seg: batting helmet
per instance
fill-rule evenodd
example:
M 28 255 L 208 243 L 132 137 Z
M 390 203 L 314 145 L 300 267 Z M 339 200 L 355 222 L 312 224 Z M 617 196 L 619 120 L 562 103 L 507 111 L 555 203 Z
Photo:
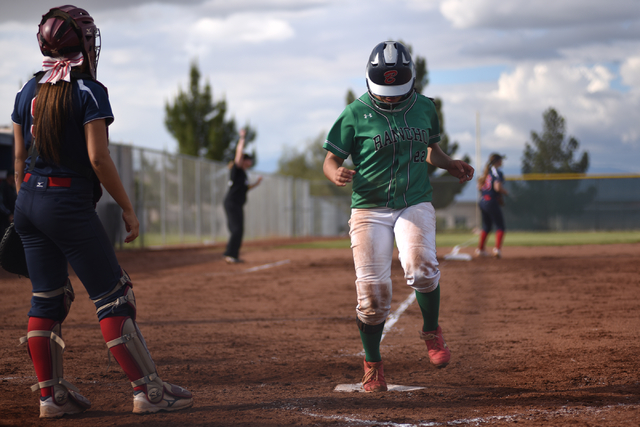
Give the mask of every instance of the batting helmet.
M 91 76 L 95 79 L 97 75 L 97 66 L 100 50 L 100 33 L 89 13 L 83 9 L 70 5 L 53 8 L 43 16 L 38 28 L 37 37 L 41 52 L 46 56 L 59 57 L 74 53 L 81 52 L 88 63 Z
M 408 51 L 405 46 L 398 42 L 392 41 L 387 41 L 377 44 L 371 53 L 366 69 L 366 79 L 369 95 L 373 104 L 379 108 L 388 111 L 394 110 L 413 94 L 415 83 L 415 66 Z M 385 102 L 375 97 L 401 97 L 395 102 Z

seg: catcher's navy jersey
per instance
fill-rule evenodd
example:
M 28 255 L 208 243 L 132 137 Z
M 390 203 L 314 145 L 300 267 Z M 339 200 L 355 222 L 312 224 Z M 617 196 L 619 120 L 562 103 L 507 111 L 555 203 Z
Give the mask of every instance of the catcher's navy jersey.
M 428 98 L 416 92 L 407 102 L 407 106 L 400 112 L 384 112 L 372 106 L 368 93 L 365 94 L 346 107 L 329 132 L 324 148 L 339 157 L 345 159 L 351 155 L 356 171 L 353 181 L 352 208 L 367 208 L 384 207 L 399 209 L 432 200 L 432 188 L 428 177 L 427 150 L 429 145 L 440 141 L 440 128 L 434 103 Z
M 105 88 L 100 84 L 92 80 L 72 79 L 72 111 L 69 115 L 64 138 L 61 145 L 61 157 L 69 159 L 76 163 L 91 168 L 84 131 L 84 125 L 94 120 L 105 119 L 107 126 L 113 122 L 114 118 Z M 37 81 L 35 76 L 21 88 L 16 97 L 14 108 L 11 118 L 13 122 L 21 126 L 27 152 L 32 142 L 33 136 L 31 130 L 33 123 L 33 113 L 35 108 Z M 44 176 L 69 177 L 78 176 L 78 173 L 66 167 L 47 162 L 38 157 L 34 168 L 31 172 L 37 175 Z M 32 159 L 28 157 L 25 171 L 29 169 Z

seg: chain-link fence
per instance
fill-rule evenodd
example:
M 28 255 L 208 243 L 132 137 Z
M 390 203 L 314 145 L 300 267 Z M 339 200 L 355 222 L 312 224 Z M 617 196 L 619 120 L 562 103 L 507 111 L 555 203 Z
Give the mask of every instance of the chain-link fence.
M 110 150 L 124 185 L 135 207 L 141 226 L 140 236 L 132 246 L 139 247 L 224 242 L 228 237 L 223 201 L 228 187 L 229 167 L 224 163 L 112 143 Z M 508 177 L 505 185 L 510 193 L 503 210 L 508 230 L 543 230 L 562 231 L 585 230 L 640 230 L 640 175 L 596 176 L 572 175 L 530 175 L 525 177 Z M 245 239 L 310 236 L 339 236 L 347 234 L 350 211 L 350 198 L 348 189 L 337 190 L 329 181 L 310 181 L 272 174 L 264 174 L 261 185 L 250 191 L 245 209 Z M 121 247 L 126 234 L 121 218 L 121 209 L 106 192 L 96 208 L 113 243 Z M 470 228 L 477 226 L 477 211 L 465 205 L 475 206 L 475 202 L 455 202 L 445 209 L 437 209 L 437 215 L 447 214 L 453 225 Z M 447 191 L 442 185 L 449 183 L 442 179 L 433 185 L 441 184 L 437 191 Z M 257 178 L 255 172 L 249 172 L 250 183 Z
M 515 230 L 587 231 L 626 230 L 640 230 L 640 175 L 609 175 L 589 176 L 573 174 L 561 174 L 559 175 L 529 175 L 522 177 L 508 177 L 505 186 L 509 192 L 504 209 L 505 219 L 508 229 Z
M 134 206 L 141 225 L 139 238 L 130 246 L 141 247 L 222 242 L 229 238 L 223 202 L 228 187 L 229 169 L 227 164 L 191 157 L 117 144 L 110 144 L 110 151 L 124 186 Z M 272 174 L 264 174 L 262 183 L 248 193 L 248 200 L 245 206 L 245 231 L 244 236 L 246 240 L 275 237 L 330 236 L 345 234 L 349 215 L 348 202 L 343 198 L 312 197 L 310 193 L 310 181 Z M 96 207 L 112 242 L 120 248 L 126 234 L 121 218 L 121 209 L 106 192 Z M 249 171 L 249 181 L 254 182 L 257 178 L 257 174 Z

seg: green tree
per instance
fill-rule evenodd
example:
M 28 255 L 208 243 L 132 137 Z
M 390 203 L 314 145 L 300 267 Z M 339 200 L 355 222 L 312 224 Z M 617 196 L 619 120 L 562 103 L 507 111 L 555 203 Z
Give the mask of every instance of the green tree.
M 551 174 L 564 173 L 585 173 L 589 166 L 589 155 L 585 151 L 577 162 L 573 160 L 579 145 L 578 139 L 570 137 L 565 141 L 565 120 L 554 108 L 550 107 L 543 114 L 543 131 L 541 135 L 531 130 L 531 143 L 527 142 L 523 153 L 521 170 L 522 174 L 541 173 Z
M 323 166 L 326 152 L 322 147 L 326 136 L 324 130 L 315 138 L 309 141 L 299 149 L 293 148 L 284 152 L 278 162 L 278 174 L 305 179 L 311 182 L 310 187 L 310 193 L 315 196 L 328 196 L 333 195 L 350 196 L 351 186 L 343 187 L 338 187 L 328 181 L 324 175 Z
M 505 209 L 507 221 L 519 228 L 542 230 L 563 230 L 567 221 L 572 217 L 581 215 L 597 194 L 594 185 L 586 186 L 579 180 L 557 179 L 552 175 L 566 173 L 586 173 L 589 166 L 589 156 L 587 152 L 583 153 L 578 161 L 573 160 L 579 145 L 578 139 L 571 137 L 565 140 L 565 119 L 552 107 L 543 112 L 543 134 L 531 131 L 531 142 L 526 142 L 523 154 L 521 170 L 523 175 L 532 174 L 551 174 L 547 180 L 528 180 L 507 182 L 507 187 L 510 193 Z
M 191 65 L 188 91 L 183 91 L 180 87 L 173 103 L 165 102 L 165 125 L 173 137 L 178 141 L 179 153 L 194 156 L 203 156 L 208 159 L 221 161 L 233 158 L 233 151 L 232 142 L 237 140 L 238 134 L 234 118 L 226 120 L 227 104 L 225 99 L 214 101 L 211 85 L 206 80 L 203 87 L 200 85 L 201 73 L 195 60 Z M 256 133 L 247 124 L 247 144 L 255 139 Z
M 355 101 L 356 100 L 356 96 L 354 92 L 350 89 L 348 89 L 346 96 L 346 105 L 348 105 Z
M 424 89 L 428 86 L 429 82 L 427 63 L 426 58 L 418 55 L 416 55 L 414 60 L 415 70 L 416 72 L 415 89 L 417 92 L 422 94 Z M 412 57 L 414 57 L 413 52 L 412 46 L 401 41 L 407 48 Z

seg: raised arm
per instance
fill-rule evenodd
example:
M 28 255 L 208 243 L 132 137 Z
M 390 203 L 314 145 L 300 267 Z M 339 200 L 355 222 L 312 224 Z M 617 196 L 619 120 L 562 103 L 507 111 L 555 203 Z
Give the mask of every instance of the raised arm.
M 239 134 L 239 140 L 237 144 L 235 153 L 234 162 L 237 167 L 242 168 L 243 166 L 243 159 L 245 142 L 246 134 L 246 129 L 240 129 Z
M 122 217 L 126 227 L 128 234 L 125 239 L 127 243 L 131 242 L 137 238 L 139 234 L 139 222 L 129 198 L 123 186 L 115 166 L 109 153 L 105 119 L 89 122 L 84 126 L 88 152 L 92 167 L 106 191 L 110 194 L 123 211 Z

